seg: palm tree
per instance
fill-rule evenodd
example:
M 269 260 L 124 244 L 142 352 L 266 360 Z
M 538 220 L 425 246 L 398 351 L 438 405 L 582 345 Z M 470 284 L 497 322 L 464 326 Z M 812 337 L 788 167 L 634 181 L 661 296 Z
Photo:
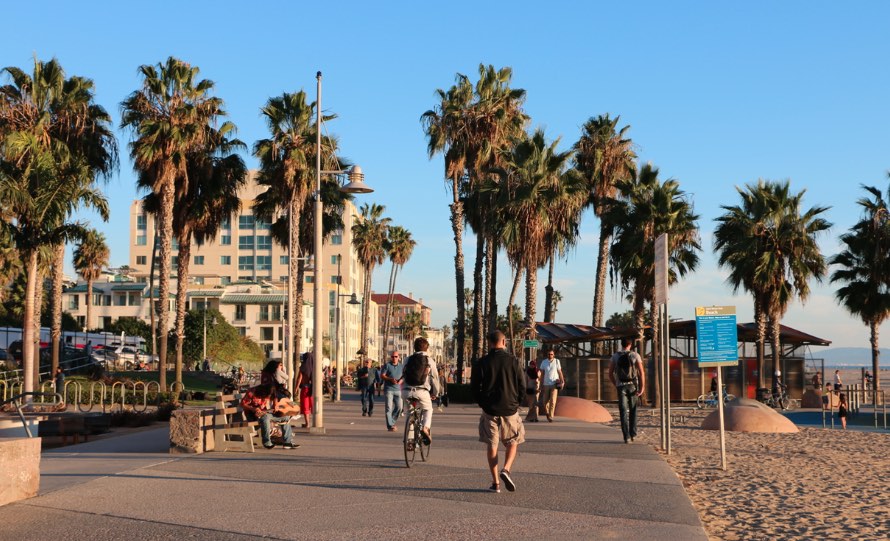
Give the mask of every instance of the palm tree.
M 75 76 L 67 79 L 63 69 L 56 59 L 45 62 L 35 59 L 32 74 L 15 67 L 7 67 L 2 70 L 13 82 L 0 87 L 0 200 L 5 201 L 0 224 L 0 236 L 12 241 L 21 257 L 27 277 L 23 324 L 23 354 L 25 361 L 25 391 L 34 391 L 35 323 L 37 286 L 41 277 L 38 271 L 38 253 L 43 247 L 57 246 L 84 233 L 82 224 L 68 222 L 71 215 L 79 206 L 94 207 L 106 221 L 108 212 L 106 199 L 93 186 L 96 176 L 108 177 L 117 165 L 117 145 L 109 125 L 111 120 L 104 109 L 94 103 L 92 80 Z M 62 301 L 53 299 L 57 311 Z M 59 332 L 54 332 L 54 344 L 58 342 Z
M 423 325 L 421 313 L 412 311 L 407 314 L 402 320 L 401 327 L 404 337 L 410 344 L 413 339 L 419 336 L 425 335 L 423 328 Z
M 479 81 L 474 86 L 466 75 L 456 74 L 456 84 L 447 91 L 437 90 L 439 103 L 435 109 L 427 111 L 421 118 L 428 140 L 428 151 L 430 158 L 441 152 L 445 158 L 445 176 L 451 183 L 453 199 L 451 220 L 456 248 L 455 266 L 456 276 L 458 319 L 459 326 L 466 320 L 460 313 L 464 308 L 464 266 L 462 249 L 463 223 L 466 219 L 462 197 L 482 198 L 481 186 L 489 175 L 490 170 L 499 164 L 499 153 L 524 131 L 528 118 L 522 110 L 525 94 L 525 90 L 509 88 L 513 70 L 505 67 L 499 70 L 479 64 Z M 477 250 L 474 271 L 474 302 L 472 352 L 474 357 L 481 356 L 483 324 L 483 283 L 482 272 L 486 251 L 486 239 L 492 239 L 494 232 L 487 231 L 485 217 L 481 210 L 484 206 L 479 199 L 475 205 L 478 213 L 468 219 L 471 226 L 475 225 L 477 236 Z M 464 361 L 461 353 L 466 330 L 458 327 L 456 337 L 460 345 L 457 366 L 458 374 L 462 376 Z M 497 253 L 493 248 L 489 253 Z
M 632 142 L 626 135 L 630 125 L 617 130 L 620 115 L 611 120 L 609 114 L 589 118 L 582 128 L 582 135 L 574 145 L 575 155 L 575 168 L 584 176 L 589 192 L 589 203 L 600 222 L 600 238 L 598 255 L 592 325 L 598 327 L 603 325 L 605 302 L 605 284 L 609 261 L 609 252 L 613 225 L 604 219 L 608 208 L 608 204 L 615 196 L 617 188 L 616 184 L 619 180 L 633 178 L 636 167 L 636 157 Z
M 162 307 L 160 311 L 159 384 L 166 391 L 167 334 L 169 327 L 169 311 L 166 307 L 168 296 L 173 234 L 173 210 L 178 195 L 180 200 L 188 191 L 189 180 L 187 168 L 189 155 L 206 147 L 210 127 L 216 125 L 217 119 L 225 114 L 222 100 L 212 95 L 214 83 L 206 79 L 198 79 L 200 69 L 171 56 L 164 63 L 140 66 L 139 71 L 143 80 L 142 87 L 134 92 L 122 102 L 122 127 L 131 129 L 134 134 L 129 146 L 135 169 L 159 199 L 159 209 L 157 223 L 159 231 L 159 280 L 158 293 Z
M 696 252 L 700 250 L 699 235 L 696 222 L 699 218 L 676 180 L 670 179 L 663 182 L 658 178 L 658 169 L 647 163 L 639 171 L 635 179 L 624 179 L 617 182 L 618 197 L 606 203 L 608 210 L 604 218 L 615 225 L 613 241 L 610 251 L 613 277 L 620 285 L 623 292 L 632 299 L 634 319 L 640 347 L 643 343 L 646 302 L 653 303 L 655 282 L 654 273 L 655 262 L 654 247 L 655 239 L 662 234 L 668 234 L 668 280 L 671 285 L 696 268 L 699 260 Z M 655 386 L 654 363 L 649 364 L 650 382 Z M 653 328 L 657 327 L 657 322 L 653 320 Z M 657 343 L 657 333 L 652 339 Z M 655 394 L 657 402 L 658 388 Z
M 223 222 L 240 210 L 239 189 L 247 182 L 247 169 L 242 159 L 236 152 L 247 147 L 239 140 L 228 138 L 235 130 L 233 123 L 225 122 L 218 128 L 210 128 L 204 148 L 188 153 L 187 174 L 189 179 L 187 192 L 175 202 L 173 217 L 173 228 L 178 244 L 176 311 L 174 331 L 176 338 L 175 381 L 182 385 L 183 348 L 185 333 L 186 304 L 188 299 L 188 281 L 192 242 L 199 246 L 214 238 Z M 160 209 L 160 200 L 153 191 L 144 198 L 143 207 L 148 212 L 157 215 Z M 151 189 L 151 180 L 141 176 L 140 187 Z
M 390 219 L 383 217 L 384 206 L 375 204 L 369 205 L 365 203 L 360 209 L 361 216 L 356 216 L 356 221 L 352 227 L 353 238 L 352 243 L 357 254 L 357 258 L 364 268 L 364 288 L 363 297 L 366 301 L 362 303 L 361 350 L 367 355 L 369 324 L 370 326 L 370 299 L 373 268 L 377 265 L 382 264 L 386 256 L 386 242 Z
M 74 252 L 73 262 L 75 270 L 87 281 L 86 316 L 85 331 L 95 327 L 91 327 L 91 312 L 94 281 L 100 277 L 104 268 L 108 267 L 110 252 L 104 234 L 94 229 L 89 229 L 80 241 L 79 245 Z
M 560 292 L 556 290 L 553 290 L 551 298 L 551 319 L 548 321 L 552 322 L 556 320 L 556 316 L 558 309 L 559 304 L 563 299 L 563 298 Z
M 393 310 L 394 299 L 393 298 L 398 270 L 402 268 L 410 258 L 417 243 L 413 240 L 409 231 L 402 226 L 389 226 L 388 231 L 388 236 L 386 247 L 392 264 L 387 299 L 387 305 L 385 310 L 383 330 L 383 340 L 381 347 L 380 359 L 385 359 L 386 348 L 390 331 L 390 323 Z
M 857 203 L 863 208 L 865 216 L 840 238 L 845 250 L 831 258 L 830 264 L 840 267 L 832 273 L 831 281 L 845 284 L 836 291 L 836 298 L 850 313 L 859 317 L 869 327 L 874 389 L 880 389 L 879 336 L 880 325 L 890 317 L 890 203 L 890 188 L 886 200 L 878 188 L 870 186 L 862 186 L 873 198 L 862 197 Z
M 825 263 L 815 242 L 815 235 L 831 226 L 828 222 L 818 216 L 828 208 L 814 207 L 802 214 L 800 206 L 804 191 L 794 195 L 790 195 L 790 183 L 759 180 L 756 184 L 737 189 L 742 200 L 742 205 L 721 207 L 727 212 L 717 218 L 718 226 L 715 231 L 715 250 L 719 252 L 718 264 L 731 270 L 727 280 L 735 290 L 742 288 L 752 293 L 757 334 L 759 386 L 765 386 L 765 361 L 764 346 L 769 325 L 772 347 L 773 374 L 779 366 L 779 346 L 780 320 L 795 295 L 805 300 L 809 291 L 808 282 L 810 277 L 821 278 L 825 272 Z
M 295 306 L 294 314 L 289 314 L 287 336 L 293 337 L 294 351 L 300 352 L 302 337 L 302 310 L 305 266 L 297 263 L 312 253 L 312 193 L 314 189 L 316 152 L 315 102 L 309 102 L 305 91 L 286 93 L 269 99 L 261 111 L 270 133 L 269 138 L 259 140 L 254 144 L 253 153 L 260 161 L 260 170 L 257 176 L 257 183 L 268 188 L 257 197 L 253 212 L 259 217 L 272 221 L 273 236 L 280 245 L 288 247 L 289 259 L 289 306 Z M 340 170 L 345 165 L 336 161 L 337 140 L 323 134 L 322 141 L 323 168 Z M 329 222 L 330 205 L 341 209 L 346 199 L 330 190 L 326 180 L 323 187 L 325 222 Z M 335 119 L 336 115 L 323 115 L 323 122 Z M 286 364 L 289 370 L 293 361 L 289 359 Z M 338 215 L 336 219 L 342 228 L 342 220 Z

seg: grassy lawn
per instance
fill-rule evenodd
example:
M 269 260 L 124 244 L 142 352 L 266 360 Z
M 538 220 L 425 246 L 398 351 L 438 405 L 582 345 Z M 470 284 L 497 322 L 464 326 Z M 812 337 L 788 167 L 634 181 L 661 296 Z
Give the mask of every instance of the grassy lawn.
M 183 383 L 187 391 L 200 392 L 215 393 L 219 391 L 218 382 L 218 378 L 213 378 L 208 374 L 197 372 L 183 372 Z M 147 382 L 151 381 L 158 382 L 158 371 L 122 371 L 113 373 L 114 375 L 121 378 L 127 378 Z M 175 372 L 168 371 L 167 376 L 168 385 L 175 380 Z

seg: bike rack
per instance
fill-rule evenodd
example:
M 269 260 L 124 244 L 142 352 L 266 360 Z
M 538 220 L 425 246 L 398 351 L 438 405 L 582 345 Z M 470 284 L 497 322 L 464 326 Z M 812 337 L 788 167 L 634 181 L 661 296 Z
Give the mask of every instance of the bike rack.
M 7 393 L 9 389 L 9 386 L 5 380 L 0 380 L 0 386 L 2 386 L 2 395 L 0 395 L 0 400 L 6 400 L 7 396 Z
M 28 437 L 29 439 L 34 437 L 32 433 L 25 417 L 21 409 L 21 405 L 18 399 L 28 396 L 37 397 L 35 396 L 40 396 L 43 401 L 42 403 L 45 403 L 45 395 L 56 397 L 61 400 L 61 395 L 58 393 L 24 392 L 13 396 L 0 402 L 0 408 L 5 405 L 10 403 L 13 404 L 22 423 Z M 60 400 L 54 400 L 53 405 L 60 403 Z
M 67 405 L 70 396 L 72 404 L 81 413 L 91 412 L 97 405 L 101 407 L 102 413 L 114 411 L 116 406 L 120 406 L 120 411 L 127 409 L 127 390 L 133 395 L 133 411 L 146 412 L 149 405 L 149 394 L 155 393 L 155 399 L 150 403 L 155 406 L 159 406 L 162 400 L 162 389 L 157 381 L 119 381 L 109 386 L 101 381 L 89 382 L 88 397 L 84 397 L 85 385 L 77 380 L 67 380 L 61 389 L 55 389 L 55 382 L 51 380 L 43 382 L 36 393 L 23 393 L 23 382 L 0 380 L 0 400 L 6 401 L 17 395 L 36 397 L 42 405 L 50 402 L 49 398 L 58 395 L 60 403 Z M 187 390 L 182 382 L 174 382 L 170 384 L 171 393 L 180 393 Z M 141 401 L 138 394 L 142 394 Z

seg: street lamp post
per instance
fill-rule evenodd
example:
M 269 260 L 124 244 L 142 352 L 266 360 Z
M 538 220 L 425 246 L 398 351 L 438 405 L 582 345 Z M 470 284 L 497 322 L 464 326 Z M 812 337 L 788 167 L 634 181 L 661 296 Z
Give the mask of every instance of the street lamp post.
M 348 362 L 346 358 L 346 349 L 344 345 L 346 341 L 345 336 L 345 332 L 340 330 L 342 321 L 340 305 L 340 298 L 348 297 L 350 299 L 345 302 L 349 305 L 361 305 L 363 301 L 359 301 L 355 293 L 349 294 L 340 294 L 338 291 L 337 298 L 336 321 L 336 349 L 335 356 L 337 364 L 337 371 L 336 394 L 339 401 L 341 396 L 341 381 L 343 377 L 343 373 L 348 367 Z M 341 365 L 341 355 L 343 361 Z
M 315 261 L 313 321 L 314 319 L 313 340 L 313 358 L 314 362 L 313 389 L 314 412 L 311 433 L 324 433 L 322 380 L 323 342 L 322 326 L 324 319 L 322 283 L 323 279 L 323 259 L 322 255 L 323 243 L 323 205 L 321 187 L 321 174 L 332 174 L 337 175 L 348 173 L 349 183 L 339 189 L 346 193 L 369 193 L 374 191 L 364 184 L 361 168 L 355 165 L 348 170 L 323 171 L 321 155 L 322 107 L 322 72 L 317 71 L 316 128 L 316 170 L 314 220 L 314 246 Z

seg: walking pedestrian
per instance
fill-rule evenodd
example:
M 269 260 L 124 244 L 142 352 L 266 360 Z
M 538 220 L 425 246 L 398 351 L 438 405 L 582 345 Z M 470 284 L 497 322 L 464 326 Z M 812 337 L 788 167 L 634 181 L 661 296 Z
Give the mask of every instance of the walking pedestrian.
M 482 409 L 479 424 L 479 440 L 487 445 L 486 457 L 493 483 L 488 490 L 499 494 L 501 481 L 509 492 L 517 490 L 511 473 L 519 445 L 524 442 L 524 426 L 518 413 L 519 407 L 525 395 L 525 379 L 518 360 L 506 351 L 506 336 L 500 331 L 493 331 L 488 335 L 489 353 L 473 364 L 471 375 L 471 390 L 474 400 Z M 498 474 L 498 457 L 499 443 L 505 446 L 504 467 Z
M 839 397 L 838 412 L 838 416 L 841 422 L 843 430 L 846 430 L 847 419 L 848 413 L 848 407 L 847 398 L 845 393 L 840 393 Z
M 372 366 L 372 360 L 366 358 L 364 361 L 364 366 L 358 369 L 357 373 L 358 383 L 358 387 L 361 396 L 362 412 L 362 416 L 372 416 L 374 404 L 375 382 L 378 376 L 376 368 Z
M 54 382 L 55 392 L 61 394 L 64 392 L 65 382 L 65 376 L 64 371 L 61 367 L 57 367 L 54 376 Z
M 621 341 L 621 349 L 613 354 L 609 368 L 609 378 L 617 390 L 618 394 L 620 420 L 624 442 L 632 443 L 637 434 L 637 404 L 645 388 L 645 374 L 641 358 L 633 349 L 633 339 L 624 337 Z
M 299 391 L 300 408 L 304 418 L 303 428 L 307 428 L 309 422 L 310 416 L 313 412 L 314 400 L 313 396 L 312 381 L 314 369 L 314 360 L 312 354 L 308 352 L 301 355 L 301 362 L 298 373 L 297 384 Z M 239 375 L 243 369 L 239 366 Z
M 396 351 L 392 351 L 389 362 L 385 364 L 380 372 L 380 376 L 383 382 L 385 399 L 385 418 L 387 430 L 392 432 L 396 430 L 396 422 L 402 411 L 402 406 L 401 385 L 403 381 L 403 366 L 400 362 L 400 354 Z
M 545 414 L 549 422 L 553 422 L 553 418 L 558 398 L 558 391 L 564 384 L 565 380 L 559 359 L 555 358 L 555 352 L 550 350 L 546 359 L 541 362 L 539 366 L 539 375 L 543 390 L 541 394 L 541 400 Z
M 532 358 L 526 371 L 526 400 L 530 406 L 525 420 L 528 422 L 539 422 L 538 416 L 540 392 L 540 380 L 536 361 Z
M 842 387 L 842 382 L 839 370 L 836 369 L 834 375 L 834 390 L 836 391 L 840 391 Z

